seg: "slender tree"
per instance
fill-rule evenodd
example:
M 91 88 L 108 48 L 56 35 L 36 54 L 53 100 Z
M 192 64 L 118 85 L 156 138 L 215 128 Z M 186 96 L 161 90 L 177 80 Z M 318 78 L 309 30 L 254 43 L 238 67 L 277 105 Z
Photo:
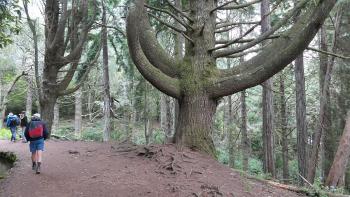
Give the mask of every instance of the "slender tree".
M 109 141 L 110 137 L 111 127 L 111 105 L 110 84 L 109 78 L 108 57 L 108 36 L 107 29 L 106 6 L 102 0 L 103 13 L 102 11 L 102 24 L 103 24 L 101 36 L 102 49 L 103 57 L 103 85 L 104 105 L 104 119 L 103 140 L 105 141 Z
M 311 1 L 307 0 L 302 0 L 268 31 L 239 47 L 228 47 L 239 41 L 243 38 L 237 38 L 222 45 L 216 45 L 215 32 L 220 25 L 216 20 L 217 12 L 223 9 L 241 9 L 255 3 L 230 6 L 229 2 L 219 5 L 217 0 L 192 0 L 188 2 L 188 13 L 173 7 L 174 11 L 181 14 L 181 18 L 171 15 L 173 19 L 181 22 L 182 28 L 178 29 L 171 24 L 163 22 L 186 37 L 186 51 L 183 59 L 178 59 L 171 57 L 161 48 L 149 23 L 148 15 L 146 12 L 144 0 L 136 0 L 129 10 L 127 21 L 127 38 L 131 56 L 140 73 L 153 85 L 161 91 L 177 99 L 179 103 L 179 117 L 174 140 L 178 146 L 186 145 L 206 152 L 214 156 L 215 152 L 214 144 L 210 135 L 213 124 L 213 117 L 215 113 L 218 100 L 222 97 L 235 93 L 262 83 L 281 70 L 292 61 L 309 43 L 313 38 L 321 25 L 336 2 L 336 0 Z M 216 59 L 240 53 L 256 45 L 273 34 L 298 12 L 306 7 L 309 11 L 303 14 L 299 21 L 282 33 L 268 45 L 256 56 L 230 69 L 221 70 L 216 67 Z M 255 24 L 249 29 L 253 29 L 259 25 Z M 252 30 L 243 34 L 248 35 Z M 154 9 L 148 5 L 148 9 Z
M 77 137 L 79 139 L 81 137 L 82 127 L 82 88 L 79 88 L 75 93 L 75 119 L 74 123 L 75 133 L 75 137 Z

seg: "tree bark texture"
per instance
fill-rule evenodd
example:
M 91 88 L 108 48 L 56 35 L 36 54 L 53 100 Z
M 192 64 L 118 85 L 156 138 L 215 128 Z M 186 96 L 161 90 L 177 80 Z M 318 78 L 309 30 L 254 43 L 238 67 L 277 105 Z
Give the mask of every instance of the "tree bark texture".
M 104 115 L 104 122 L 103 137 L 103 141 L 109 141 L 110 139 L 111 127 L 111 105 L 110 84 L 109 76 L 108 57 L 108 41 L 107 43 L 108 38 L 107 29 L 106 24 L 107 26 L 106 15 L 106 9 L 104 4 L 103 3 L 102 23 L 105 26 L 102 28 L 101 39 L 102 46 L 103 60 L 103 85 L 104 105 L 104 111 L 103 109 Z
M 322 126 L 322 132 L 324 135 L 324 149 L 325 157 L 323 161 L 324 162 L 323 167 L 324 174 L 327 175 L 332 164 L 333 159 L 336 151 L 336 141 L 337 137 L 335 132 L 332 129 L 331 116 L 330 89 L 329 85 L 323 90 L 326 78 L 328 64 L 332 64 L 331 63 L 327 55 L 320 54 L 320 69 L 319 78 L 320 90 L 325 91 L 325 93 L 321 92 L 322 97 L 325 101 Z M 327 33 L 325 27 L 323 26 L 320 33 L 321 33 L 320 46 L 321 50 L 328 51 Z
M 279 75 L 279 119 L 279 127 L 281 134 L 282 142 L 282 158 L 283 166 L 282 168 L 283 172 L 282 172 L 284 183 L 288 184 L 289 176 L 289 157 L 288 153 L 289 151 L 288 147 L 289 141 L 288 137 L 289 135 L 288 129 L 287 114 L 286 102 L 285 89 L 285 85 L 284 80 L 285 82 L 285 74 L 282 70 Z
M 181 26 L 180 33 L 186 37 L 185 56 L 181 58 L 172 57 L 161 47 L 149 22 L 147 11 L 144 7 L 145 0 L 137 0 L 130 8 L 127 20 L 127 37 L 130 54 L 138 70 L 151 84 L 164 93 L 177 99 L 179 104 L 179 119 L 176 128 L 175 141 L 179 146 L 184 145 L 202 150 L 214 156 L 216 152 L 210 135 L 217 102 L 221 97 L 233 94 L 262 83 L 281 70 L 297 57 L 299 53 L 305 49 L 314 36 L 337 0 L 326 0 L 313 3 L 303 0 L 287 14 L 279 24 L 285 24 L 288 19 L 307 6 L 309 11 L 304 14 L 299 21 L 263 49 L 259 54 L 252 58 L 228 69 L 218 69 L 216 65 L 216 59 L 244 51 L 244 47 L 254 46 L 259 43 L 276 28 L 266 32 L 259 38 L 245 46 L 221 48 L 216 48 L 215 36 L 218 0 L 192 0 L 187 2 L 188 12 L 181 14 L 185 19 Z
M 75 132 L 75 137 L 79 139 L 81 137 L 82 131 L 82 91 L 83 93 L 82 88 L 79 88 L 75 93 L 75 120 L 74 124 Z
M 295 93 L 296 91 L 296 112 L 297 134 L 297 146 L 298 164 L 298 168 L 299 174 L 305 178 L 307 177 L 307 140 L 308 134 L 307 134 L 306 111 L 306 101 L 305 86 L 304 67 L 303 54 L 301 54 L 295 61 L 294 71 L 295 75 L 296 88 Z M 299 184 L 304 185 L 303 179 L 299 176 Z
M 350 155 L 350 111 L 349 111 L 346 119 L 346 123 L 337 151 L 330 169 L 325 183 L 328 186 L 337 186 L 340 180 L 345 173 Z
M 273 91 L 272 93 L 273 85 L 273 79 L 271 78 L 263 83 L 263 91 L 262 102 L 263 108 L 262 112 L 263 116 L 263 148 L 264 156 L 263 163 L 264 173 L 270 173 L 272 177 L 276 176 L 275 170 L 274 151 L 274 121 L 273 98 Z M 270 7 L 270 0 L 262 0 L 261 3 L 261 32 L 264 33 L 270 30 L 271 27 L 270 22 L 270 18 L 271 17 L 267 16 L 270 10 L 269 5 Z M 265 43 L 262 44 L 265 45 Z
M 33 98 L 33 94 L 32 85 L 30 82 L 30 80 L 27 81 L 29 81 L 27 85 L 26 103 L 26 115 L 29 117 L 31 117 L 32 113 Z
M 56 102 L 56 104 L 54 106 L 54 116 L 53 120 L 52 133 L 56 133 L 58 131 L 59 127 L 60 114 L 59 110 L 60 106 L 58 102 Z
M 249 163 L 249 159 L 251 146 L 250 142 L 249 137 L 247 126 L 247 111 L 246 96 L 246 92 L 244 89 L 241 93 L 240 100 L 241 98 L 241 125 L 242 143 L 242 151 L 243 155 L 242 162 L 242 166 L 244 171 L 248 171 Z

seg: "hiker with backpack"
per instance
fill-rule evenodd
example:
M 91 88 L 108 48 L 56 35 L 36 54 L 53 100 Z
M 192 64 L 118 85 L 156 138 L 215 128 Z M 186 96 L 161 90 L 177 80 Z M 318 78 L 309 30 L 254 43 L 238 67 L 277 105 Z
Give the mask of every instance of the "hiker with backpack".
M 40 114 L 36 113 L 32 117 L 31 121 L 26 128 L 24 133 L 27 140 L 30 141 L 29 148 L 30 148 L 32 163 L 32 170 L 36 170 L 36 174 L 40 174 L 41 170 L 42 155 L 44 150 L 44 140 L 46 140 L 48 133 L 46 126 L 46 125 L 40 118 Z
M 11 134 L 11 139 L 10 141 L 16 142 L 16 135 L 17 127 L 19 124 L 19 118 L 11 112 L 10 112 L 7 118 L 6 126 L 10 129 L 12 136 Z

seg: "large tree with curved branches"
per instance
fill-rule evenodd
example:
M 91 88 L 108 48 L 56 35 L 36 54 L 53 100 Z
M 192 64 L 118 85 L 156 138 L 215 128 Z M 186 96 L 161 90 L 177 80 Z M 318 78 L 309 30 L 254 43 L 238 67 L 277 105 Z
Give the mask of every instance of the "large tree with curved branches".
M 217 41 L 215 36 L 224 28 L 228 28 L 239 23 L 232 21 L 220 21 L 217 12 L 230 9 L 243 9 L 261 1 L 253 0 L 247 3 L 239 4 L 235 1 L 199 0 L 190 0 L 186 11 L 181 10 L 172 5 L 170 0 L 167 1 L 172 8 L 177 14 L 145 4 L 145 0 L 136 0 L 130 8 L 127 20 L 127 37 L 131 56 L 136 66 L 140 72 L 151 84 L 164 93 L 177 99 L 180 107 L 178 121 L 174 141 L 180 147 L 184 145 L 193 148 L 215 155 L 215 148 L 210 135 L 213 123 L 213 119 L 218 101 L 221 97 L 233 94 L 262 83 L 281 70 L 296 58 L 309 44 L 337 1 L 333 0 L 319 0 L 315 1 L 301 0 L 267 31 L 251 40 L 251 33 L 262 22 L 246 22 L 251 27 L 242 35 L 233 40 Z M 157 19 L 155 14 L 149 13 L 150 9 L 168 14 L 181 24 L 181 29 L 158 19 L 172 29 L 179 32 L 186 38 L 185 55 L 183 59 L 172 57 L 162 49 L 149 22 L 149 15 Z M 232 65 L 230 69 L 218 69 L 216 62 L 217 58 L 237 57 L 250 51 L 257 51 L 255 47 L 264 40 L 274 38 L 269 44 L 265 45 L 256 56 L 238 65 Z M 301 12 L 300 20 L 294 24 L 289 26 L 288 21 Z M 276 8 L 281 1 L 276 1 Z M 272 8 L 270 13 L 276 9 Z M 282 27 L 284 31 L 279 31 Z
M 47 121 L 47 126 L 50 133 L 53 120 L 54 110 L 54 106 L 58 97 L 73 93 L 78 90 L 87 76 L 89 69 L 86 69 L 85 75 L 72 87 L 69 86 L 74 76 L 78 72 L 78 68 L 82 54 L 88 40 L 89 33 L 96 18 L 98 10 L 97 3 L 95 0 L 91 1 L 82 0 L 84 1 L 53 0 L 45 0 L 45 45 L 44 64 L 41 81 L 37 78 L 36 82 L 39 90 L 39 101 L 43 120 Z M 29 19 L 28 21 L 32 30 L 34 28 L 34 24 Z M 38 69 L 36 66 L 36 76 L 38 76 Z M 89 67 L 97 60 L 98 54 L 96 58 Z M 27 7 L 25 12 L 28 12 Z

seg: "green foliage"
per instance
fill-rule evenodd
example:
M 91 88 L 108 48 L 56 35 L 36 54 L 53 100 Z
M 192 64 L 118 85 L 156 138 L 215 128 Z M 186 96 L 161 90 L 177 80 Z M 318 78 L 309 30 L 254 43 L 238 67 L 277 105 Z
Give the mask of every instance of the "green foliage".
M 1 129 L 0 130 L 0 140 L 2 140 L 6 139 L 6 140 L 11 138 L 11 133 L 9 129 L 3 128 Z
M 18 34 L 20 30 L 20 19 L 21 15 L 20 8 L 18 5 L 18 0 L 8 1 L 10 0 L 3 0 L 1 1 L 0 2 L 0 48 L 2 48 L 13 42 L 11 38 L 12 34 L 14 33 Z

